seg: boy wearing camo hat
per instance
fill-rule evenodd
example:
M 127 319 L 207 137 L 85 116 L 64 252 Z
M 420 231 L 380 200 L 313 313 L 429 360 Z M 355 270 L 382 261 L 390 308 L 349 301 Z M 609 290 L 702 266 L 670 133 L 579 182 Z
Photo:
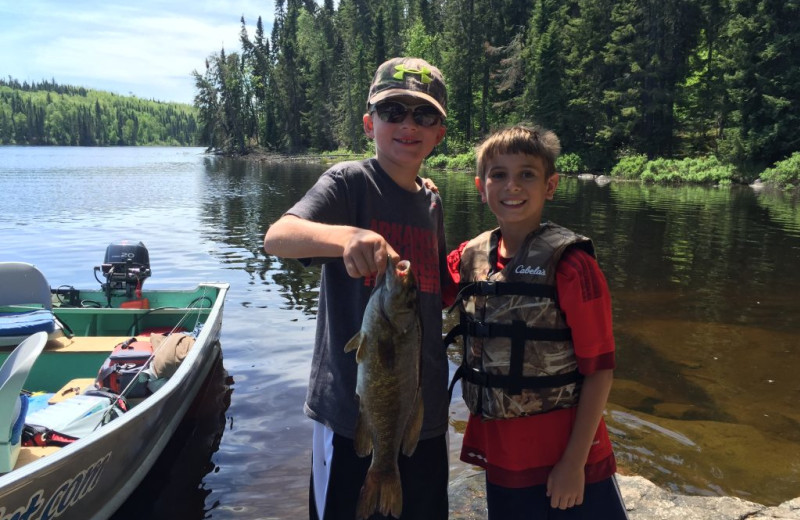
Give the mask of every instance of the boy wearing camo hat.
M 306 265 L 322 265 L 317 328 L 305 413 L 314 421 L 311 488 L 309 504 L 310 518 L 353 519 L 370 460 L 356 455 L 353 442 L 358 414 L 358 402 L 355 397 L 357 365 L 353 352 L 344 353 L 345 344 L 358 332 L 377 275 L 385 271 L 389 258 L 409 260 L 418 285 L 423 334 L 421 383 L 424 413 L 420 440 L 412 456 L 399 455 L 402 490 L 402 509 L 379 504 L 378 511 L 408 519 L 446 519 L 448 515 L 447 487 L 449 467 L 446 438 L 448 423 L 448 361 L 441 345 L 443 284 L 449 284 L 445 262 L 446 249 L 441 198 L 424 185 L 418 174 L 424 160 L 445 136 L 447 92 L 441 71 L 420 58 L 401 57 L 388 60 L 378 67 L 371 85 L 363 119 L 364 133 L 375 142 L 375 157 L 366 160 L 338 163 L 323 174 L 314 186 L 267 231 L 264 242 L 265 252 L 282 257 L 299 259 Z

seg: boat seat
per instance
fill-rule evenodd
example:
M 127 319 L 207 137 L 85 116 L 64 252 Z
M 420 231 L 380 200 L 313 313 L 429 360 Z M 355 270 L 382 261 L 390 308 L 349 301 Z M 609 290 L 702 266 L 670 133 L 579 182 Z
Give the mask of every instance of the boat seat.
M 16 345 L 35 332 L 44 331 L 52 338 L 62 336 L 63 332 L 52 310 L 52 299 L 50 286 L 43 274 L 32 264 L 21 262 L 0 262 L 0 307 L 8 307 L 0 316 L 0 346 Z
M 44 347 L 48 337 L 47 332 L 37 332 L 21 342 L 11 353 L 0 368 L 0 473 L 5 473 L 14 468 L 21 446 L 21 432 L 24 421 L 27 401 L 21 400 L 20 393 L 32 367 Z
M 37 460 L 44 457 L 58 452 L 63 447 L 57 446 L 43 446 L 41 447 L 22 447 L 18 456 L 15 468 L 16 469 L 20 468 Z

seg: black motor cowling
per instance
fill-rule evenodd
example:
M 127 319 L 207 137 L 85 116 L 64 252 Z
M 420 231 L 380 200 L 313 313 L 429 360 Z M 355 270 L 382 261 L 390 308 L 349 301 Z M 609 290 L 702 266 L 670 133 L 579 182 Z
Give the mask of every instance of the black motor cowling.
M 126 296 L 132 296 L 136 290 L 141 290 L 141 286 L 145 279 L 152 275 L 151 271 L 148 251 L 141 241 L 121 240 L 110 244 L 107 248 L 104 263 L 94 270 L 101 271 L 106 280 L 102 285 L 106 292 L 125 290 Z

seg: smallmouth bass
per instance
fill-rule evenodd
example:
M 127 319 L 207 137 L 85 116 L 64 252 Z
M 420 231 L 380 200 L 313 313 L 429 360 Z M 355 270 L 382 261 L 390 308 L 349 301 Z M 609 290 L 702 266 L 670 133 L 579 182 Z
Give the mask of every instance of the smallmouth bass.
M 404 455 L 411 456 L 416 448 L 422 424 L 423 406 L 420 383 L 422 331 L 416 282 L 409 261 L 403 259 L 395 264 L 391 259 L 385 273 L 377 281 L 367 305 L 360 330 L 346 345 L 345 352 L 355 351 L 358 364 L 356 393 L 359 399 L 359 414 L 356 426 L 355 451 L 362 458 L 372 453 L 372 461 L 362 486 L 357 506 L 357 519 L 365 519 L 377 512 L 399 518 L 402 513 L 402 486 L 398 464 L 398 455 L 401 450 Z

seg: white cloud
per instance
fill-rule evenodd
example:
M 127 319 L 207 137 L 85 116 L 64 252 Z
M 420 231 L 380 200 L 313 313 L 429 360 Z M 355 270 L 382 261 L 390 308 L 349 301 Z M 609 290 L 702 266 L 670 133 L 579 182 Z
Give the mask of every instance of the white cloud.
M 110 5 L 106 2 L 42 0 L 29 2 L 24 6 L 0 6 L 0 36 L 0 48 L 5 49 L 0 58 L 0 75 L 13 77 L 21 81 L 38 81 L 52 78 L 61 83 L 113 91 L 125 95 L 132 93 L 140 97 L 171 101 L 191 102 L 194 92 L 191 72 L 196 69 L 202 72 L 206 57 L 224 47 L 228 51 L 239 51 L 240 16 L 244 15 L 251 35 L 260 14 L 266 31 L 270 30 L 274 7 L 272 2 L 255 2 L 250 0 L 205 2 L 173 1 L 165 5 L 152 1 L 142 1 L 126 6 Z

